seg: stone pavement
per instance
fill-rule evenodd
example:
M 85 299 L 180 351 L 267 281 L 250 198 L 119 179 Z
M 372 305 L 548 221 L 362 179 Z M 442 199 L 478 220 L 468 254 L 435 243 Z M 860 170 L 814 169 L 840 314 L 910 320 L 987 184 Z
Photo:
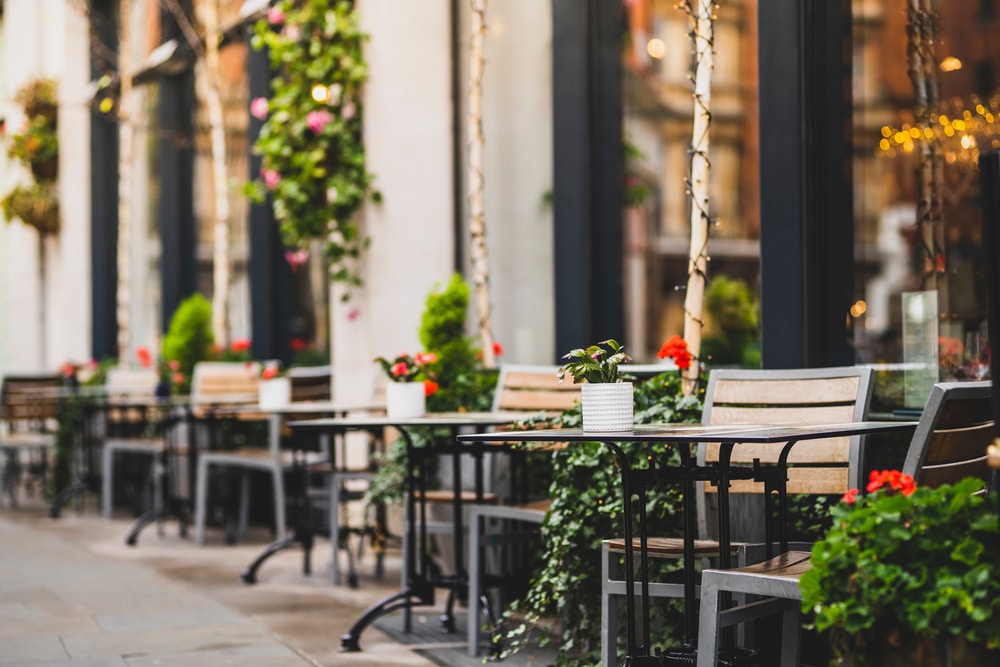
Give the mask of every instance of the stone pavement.
M 424 667 L 434 664 L 416 652 L 421 645 L 400 645 L 372 626 L 362 634 L 360 653 L 338 653 L 339 638 L 363 609 L 381 597 L 398 589 L 399 557 L 390 553 L 383 581 L 371 578 L 373 560 L 370 552 L 359 566 L 361 585 L 355 590 L 330 585 L 326 573 L 331 550 L 327 540 L 320 541 L 313 555 L 313 575 L 302 575 L 300 551 L 288 550 L 273 557 L 260 569 L 256 586 L 239 583 L 239 574 L 266 543 L 266 536 L 258 536 L 247 544 L 225 546 L 220 536 L 203 548 L 179 537 L 176 524 L 167 524 L 162 535 L 151 525 L 141 534 L 138 546 L 129 548 L 124 542 L 130 523 L 127 519 L 101 520 L 92 508 L 78 515 L 66 510 L 60 519 L 51 520 L 41 505 L 0 512 L 0 665 L 35 667 L 216 667 L 224 664 L 245 667 L 345 667 L 383 665 Z M 433 609 L 425 617 L 437 619 Z

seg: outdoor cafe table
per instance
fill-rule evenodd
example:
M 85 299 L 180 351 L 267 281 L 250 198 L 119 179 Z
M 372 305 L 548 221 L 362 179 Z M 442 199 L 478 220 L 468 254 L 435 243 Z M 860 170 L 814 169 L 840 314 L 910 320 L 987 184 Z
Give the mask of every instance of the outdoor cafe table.
M 461 467 L 457 460 L 463 453 L 476 456 L 475 495 L 478 502 L 484 495 L 481 454 L 489 449 L 496 449 L 495 445 L 456 445 L 454 436 L 460 431 L 470 429 L 478 431 L 508 425 L 525 418 L 524 412 L 476 412 L 428 413 L 419 417 L 401 418 L 384 415 L 360 415 L 288 422 L 291 429 L 334 434 L 350 430 L 375 430 L 390 427 L 397 429 L 403 437 L 408 464 L 405 495 L 407 526 L 406 548 L 403 555 L 406 576 L 402 590 L 379 601 L 369 607 L 342 637 L 340 651 L 360 651 L 359 638 L 364 629 L 384 614 L 400 609 L 404 610 L 404 632 L 410 632 L 410 608 L 435 604 L 435 588 L 447 588 L 450 592 L 447 608 L 442 620 L 445 631 L 454 632 L 454 620 L 451 613 L 454 599 L 458 591 L 467 585 L 461 536 L 462 528 Z M 453 471 L 453 504 L 455 573 L 451 576 L 435 575 L 432 569 L 427 533 L 426 496 L 429 481 L 426 463 L 431 455 L 450 454 L 456 459 Z M 436 440 L 431 448 L 414 447 L 412 431 L 421 428 L 447 428 L 452 433 L 449 438 Z M 417 516 L 421 527 L 419 538 L 416 533 Z
M 729 480 L 744 478 L 771 482 L 779 495 L 780 539 L 782 552 L 788 549 L 787 529 L 786 474 L 768 475 L 768 470 L 784 470 L 791 447 L 802 441 L 910 430 L 916 427 L 916 421 L 864 421 L 811 425 L 638 425 L 628 432 L 586 432 L 579 428 L 549 429 L 504 432 L 500 434 L 466 434 L 457 436 L 460 443 L 505 442 L 601 442 L 612 451 L 620 467 L 622 489 L 625 499 L 623 517 L 625 545 L 633 545 L 634 525 L 638 527 L 639 565 L 637 570 L 630 549 L 626 548 L 625 567 L 626 626 L 627 640 L 625 665 L 691 664 L 697 636 L 697 612 L 695 602 L 695 567 L 694 544 L 696 532 L 693 492 L 695 482 L 710 482 L 718 488 L 719 568 L 730 568 Z M 677 650 L 651 652 L 650 642 L 648 559 L 645 508 L 645 487 L 662 482 L 678 483 L 682 486 L 684 522 L 685 647 Z M 619 445 L 625 442 L 643 443 L 650 446 L 679 445 L 681 464 L 675 468 L 635 468 Z M 768 444 L 785 443 L 776 466 L 729 467 L 733 449 L 741 444 Z M 699 466 L 690 447 L 696 443 L 719 443 L 719 463 Z M 636 619 L 635 585 L 639 582 L 642 615 Z M 637 498 L 638 516 L 634 515 L 631 498 Z
M 219 406 L 213 410 L 213 417 L 245 420 L 268 419 L 268 448 L 277 457 L 282 449 L 281 432 L 282 420 L 292 417 L 311 417 L 332 416 L 345 417 L 353 412 L 367 414 L 384 408 L 380 405 L 347 403 L 326 401 L 298 401 L 285 404 L 263 407 L 258 404 L 238 404 Z M 303 550 L 303 572 L 307 575 L 311 574 L 311 550 L 313 545 L 314 531 L 309 515 L 306 466 L 297 443 L 299 439 L 293 438 L 289 447 L 296 455 L 294 459 L 294 472 L 299 484 L 297 491 L 292 493 L 294 504 L 299 510 L 295 518 L 296 524 L 292 532 L 286 535 L 281 535 L 264 549 L 240 575 L 240 580 L 246 584 L 256 584 L 256 572 L 269 557 L 285 549 L 300 545 Z M 335 468 L 338 464 L 333 445 L 329 449 L 329 461 Z M 332 543 L 337 544 L 337 536 L 331 536 Z

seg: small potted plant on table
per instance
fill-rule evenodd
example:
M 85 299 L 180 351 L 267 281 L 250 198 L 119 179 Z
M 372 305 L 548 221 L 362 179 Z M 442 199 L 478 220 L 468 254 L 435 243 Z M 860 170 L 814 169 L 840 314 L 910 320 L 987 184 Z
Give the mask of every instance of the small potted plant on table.
M 375 361 L 380 364 L 390 381 L 386 388 L 386 410 L 390 418 L 410 418 L 422 416 L 426 411 L 426 396 L 434 393 L 439 388 L 427 365 L 437 362 L 437 355 L 431 351 L 412 356 L 402 353 L 391 360 L 379 356 Z
M 975 667 L 1000 664 L 1000 579 L 997 565 L 1000 554 L 1000 537 L 994 503 L 975 493 L 982 489 L 982 481 L 970 478 L 956 484 L 932 488 L 915 488 L 912 477 L 893 471 L 873 472 L 866 497 L 852 489 L 835 509 L 834 525 L 825 538 L 813 546 L 810 570 L 800 578 L 804 613 L 815 613 L 815 627 L 830 639 L 838 664 L 879 667 L 936 667 L 948 665 Z
M 613 432 L 628 431 L 633 428 L 633 385 L 621 371 L 620 366 L 631 361 L 620 343 L 613 339 L 609 339 L 583 349 L 575 349 L 564 355 L 563 359 L 570 359 L 557 372 L 561 383 L 568 373 L 573 379 L 574 384 L 582 384 L 581 399 L 583 430 L 590 432 Z

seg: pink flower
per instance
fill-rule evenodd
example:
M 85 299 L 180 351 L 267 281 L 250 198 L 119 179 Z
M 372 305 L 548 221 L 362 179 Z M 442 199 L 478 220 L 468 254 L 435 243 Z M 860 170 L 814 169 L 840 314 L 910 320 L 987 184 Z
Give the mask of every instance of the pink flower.
M 262 169 L 261 172 L 265 184 L 268 189 L 275 189 L 281 180 L 280 174 L 276 170 L 270 169 Z
M 179 385 L 183 383 L 185 379 L 184 373 L 179 372 L 175 372 L 172 377 L 173 383 Z
M 399 377 L 405 375 L 408 371 L 408 366 L 403 362 L 398 362 L 391 367 L 390 371 L 394 377 Z
M 301 29 L 296 25 L 287 25 L 284 31 L 285 36 L 289 41 L 296 42 L 301 38 Z
M 257 97 L 251 102 L 250 111 L 251 116 L 259 120 L 264 120 L 267 118 L 269 109 L 269 103 L 266 97 Z
M 173 371 L 178 371 L 180 368 L 180 362 L 177 360 L 170 360 L 168 363 L 168 367 Z
M 356 105 L 352 102 L 348 102 L 343 105 L 341 112 L 341 115 L 344 120 L 349 120 L 353 118 L 356 114 Z
M 278 367 L 271 365 L 267 365 L 263 370 L 261 374 L 261 378 L 267 380 L 277 377 L 278 373 Z
M 419 365 L 424 365 L 436 362 L 438 358 L 436 354 L 432 352 L 425 353 L 421 353 L 416 355 L 415 360 Z
M 267 17 L 268 22 L 272 25 L 282 25 L 285 20 L 285 15 L 283 11 L 277 7 L 271 7 L 268 12 Z
M 352 308 L 348 313 L 346 318 L 350 321 L 355 321 L 360 315 L 360 311 L 356 308 Z
M 321 132 L 327 124 L 333 120 L 333 115 L 324 109 L 308 112 L 306 119 L 307 125 L 311 131 L 317 134 Z
M 298 249 L 293 251 L 286 251 L 285 258 L 289 265 L 293 273 L 296 272 L 299 267 L 305 264 L 309 256 L 308 250 L 304 249 Z

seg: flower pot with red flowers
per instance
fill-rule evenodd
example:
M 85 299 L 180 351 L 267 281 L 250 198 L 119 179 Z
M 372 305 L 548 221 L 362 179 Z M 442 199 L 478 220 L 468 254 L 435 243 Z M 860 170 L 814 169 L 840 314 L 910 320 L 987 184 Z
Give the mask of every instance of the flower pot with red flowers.
M 874 471 L 865 496 L 853 489 L 834 510 L 834 527 L 812 547 L 811 568 L 800 580 L 804 612 L 814 614 L 814 625 L 830 642 L 840 665 L 930 667 L 1000 665 L 1000 573 L 997 566 L 1000 542 L 995 504 L 980 494 L 982 481 L 972 478 L 936 488 L 914 486 L 913 479 L 896 471 Z
M 263 363 L 253 362 L 248 362 L 248 367 L 258 374 L 258 405 L 263 410 L 270 410 L 279 409 L 290 404 L 292 395 L 290 378 L 281 375 L 280 364 L 276 361 L 268 361 Z
M 404 419 L 419 417 L 426 413 L 426 397 L 438 390 L 437 382 L 427 366 L 437 361 L 437 355 L 432 352 L 424 352 L 413 356 L 403 353 L 392 359 L 377 357 L 376 362 L 380 364 L 390 381 L 386 388 L 386 410 L 389 418 Z

